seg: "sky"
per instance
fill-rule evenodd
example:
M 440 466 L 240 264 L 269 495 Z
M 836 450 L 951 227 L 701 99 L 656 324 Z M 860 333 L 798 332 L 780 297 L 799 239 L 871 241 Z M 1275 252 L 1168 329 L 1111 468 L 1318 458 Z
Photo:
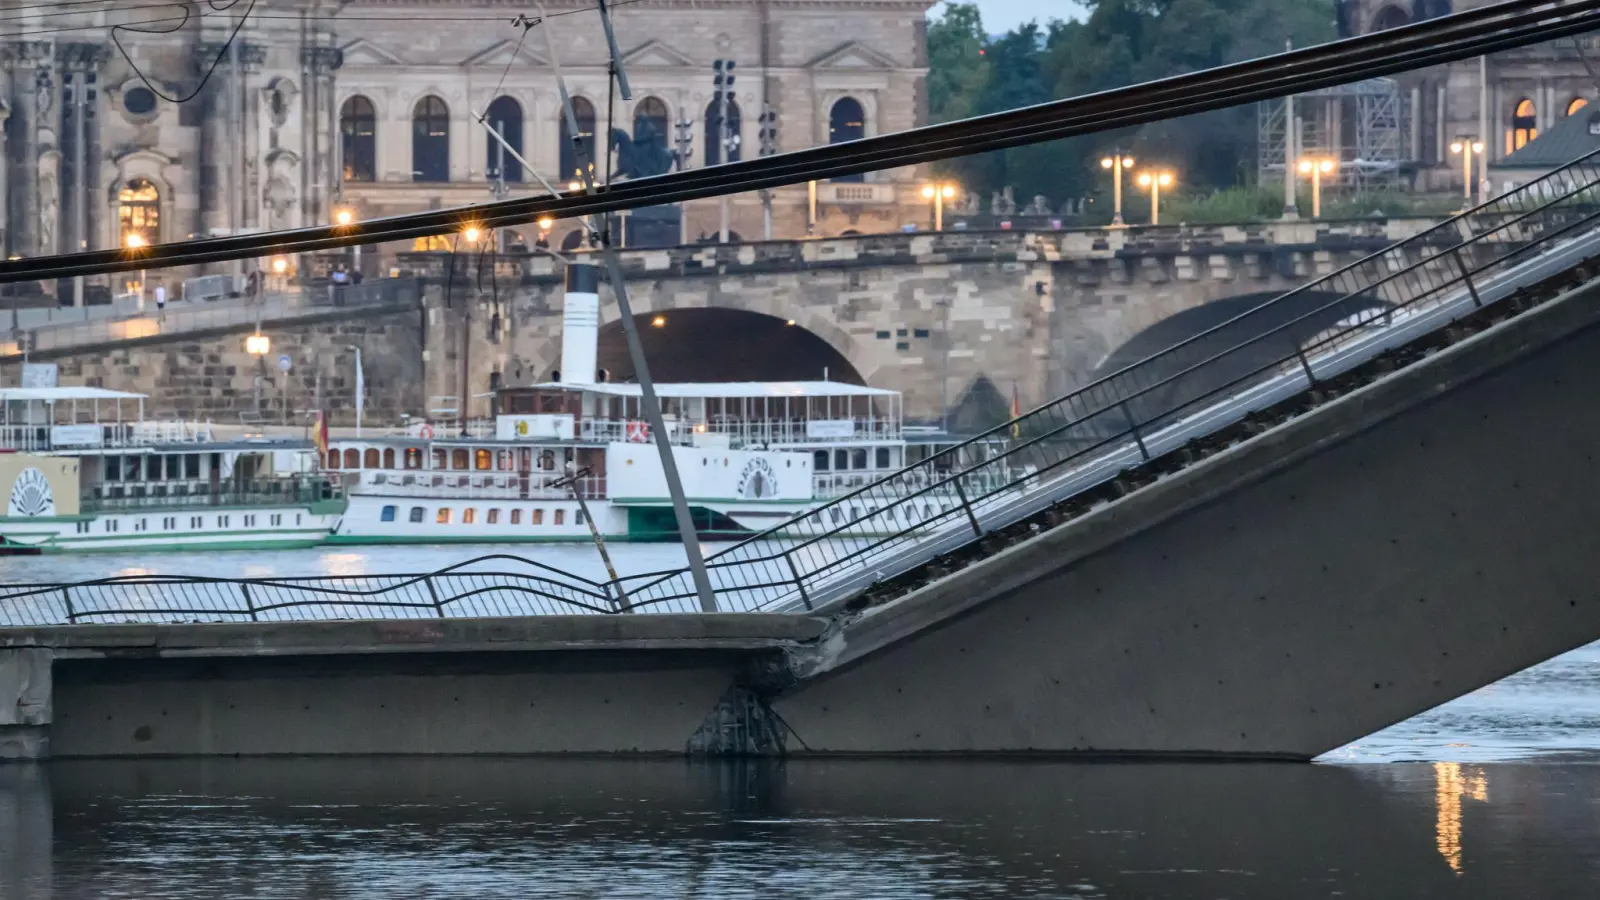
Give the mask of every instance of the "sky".
M 1051 19 L 1080 18 L 1082 11 L 1081 7 L 1071 0 L 976 0 L 981 13 L 985 30 L 990 34 L 1001 34 L 1029 20 L 1037 20 L 1042 24 Z M 937 16 L 941 14 L 943 3 L 930 11 L 930 15 Z

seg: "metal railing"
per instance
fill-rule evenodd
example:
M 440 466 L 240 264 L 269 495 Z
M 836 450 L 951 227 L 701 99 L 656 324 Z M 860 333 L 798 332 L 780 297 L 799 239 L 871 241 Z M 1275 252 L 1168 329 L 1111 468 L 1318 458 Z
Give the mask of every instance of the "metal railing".
M 100 423 L 0 425 L 0 449 L 28 452 L 50 452 L 60 450 L 79 450 L 90 447 L 105 448 L 132 448 L 210 442 L 214 438 L 210 421 L 190 421 L 172 420 L 111 424 Z
M 386 497 L 411 498 L 509 500 L 523 499 L 546 500 L 573 499 L 572 487 L 554 487 L 551 483 L 563 478 L 557 473 L 537 472 L 527 475 L 504 473 L 490 475 L 449 472 L 418 471 L 414 473 L 394 472 L 372 474 L 352 489 L 352 493 Z M 577 481 L 576 488 L 583 499 L 600 499 L 605 497 L 606 484 L 604 476 L 588 476 Z
M 758 611 L 821 607 L 974 541 L 1314 386 L 1394 347 L 1402 346 L 1523 287 L 1561 273 L 1600 251 L 1600 158 L 1599 151 L 1108 376 L 710 557 L 706 563 L 723 611 Z M 73 585 L 31 585 L 0 589 L 0 624 L 94 621 L 123 617 L 166 622 L 178 618 L 305 618 L 693 611 L 699 605 L 687 570 L 639 574 L 602 585 L 523 560 L 534 572 L 475 573 L 465 582 L 458 566 L 427 576 L 365 577 L 357 588 L 325 579 L 107 579 Z M 613 596 L 627 596 L 628 610 L 617 610 Z
M 259 302 L 248 298 L 176 304 L 158 312 L 150 302 L 143 309 L 126 312 L 119 306 L 116 313 L 83 321 L 54 323 L 21 329 L 6 346 L 0 346 L 0 354 L 38 353 L 207 330 L 247 326 L 263 320 L 278 321 L 322 314 L 337 305 L 353 307 L 383 305 L 420 298 L 420 289 L 415 279 L 381 279 L 345 287 L 342 300 L 336 304 L 329 291 L 315 287 L 300 293 L 268 295 Z M 85 309 L 113 309 L 106 306 Z

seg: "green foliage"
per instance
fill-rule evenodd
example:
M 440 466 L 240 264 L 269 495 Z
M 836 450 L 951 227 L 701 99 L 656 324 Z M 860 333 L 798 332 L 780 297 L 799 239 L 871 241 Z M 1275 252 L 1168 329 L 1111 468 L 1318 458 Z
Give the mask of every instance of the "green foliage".
M 1083 0 L 1088 15 L 1080 22 L 1028 23 L 994 39 L 984 37 L 979 10 L 971 3 L 951 3 L 928 28 L 930 114 L 934 122 L 1009 110 L 1058 98 L 1079 96 L 1283 51 L 1286 40 L 1303 47 L 1335 38 L 1333 0 Z M 1204 193 L 1250 183 L 1254 176 L 1256 119 L 1253 105 L 1134 128 L 998 152 L 942 164 L 941 169 L 984 197 L 1011 185 L 1020 204 L 1041 193 L 1054 202 L 1099 191 L 1105 179 L 1098 158 L 1119 148 L 1147 163 L 1176 170 L 1186 188 Z

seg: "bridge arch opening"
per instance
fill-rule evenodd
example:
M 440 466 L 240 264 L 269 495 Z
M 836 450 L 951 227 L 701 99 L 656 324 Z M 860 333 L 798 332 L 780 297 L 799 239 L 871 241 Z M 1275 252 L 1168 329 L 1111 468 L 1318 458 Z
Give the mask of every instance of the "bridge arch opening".
M 653 380 L 664 382 L 813 381 L 825 379 L 859 385 L 866 383 L 857 368 L 837 349 L 815 333 L 790 320 L 744 310 L 706 307 L 670 310 L 634 316 Z M 598 364 L 612 381 L 636 381 L 620 320 L 601 326 L 598 341 Z

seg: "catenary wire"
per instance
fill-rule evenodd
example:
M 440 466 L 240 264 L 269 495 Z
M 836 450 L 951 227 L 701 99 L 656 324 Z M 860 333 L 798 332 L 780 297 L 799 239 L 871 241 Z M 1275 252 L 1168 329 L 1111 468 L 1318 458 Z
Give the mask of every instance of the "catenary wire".
M 1367 36 L 1083 97 L 836 145 L 632 181 L 587 194 L 535 197 L 373 220 L 353 229 L 324 227 L 160 245 L 135 255 L 124 251 L 98 251 L 0 263 L 0 282 L 244 258 L 276 252 L 298 252 L 441 234 L 471 221 L 486 227 L 520 224 L 544 215 L 563 218 L 720 195 L 945 158 L 1166 119 L 1452 61 L 1593 30 L 1600 0 L 1560 3 L 1549 0 L 1511 1 Z

